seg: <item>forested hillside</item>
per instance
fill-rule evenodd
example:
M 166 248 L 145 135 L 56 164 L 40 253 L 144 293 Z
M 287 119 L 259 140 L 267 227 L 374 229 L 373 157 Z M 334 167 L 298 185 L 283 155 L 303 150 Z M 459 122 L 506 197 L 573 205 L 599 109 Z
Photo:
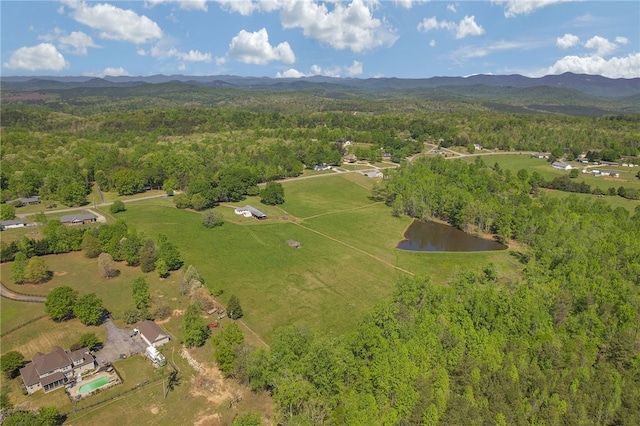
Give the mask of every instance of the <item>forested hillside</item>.
M 317 164 L 338 164 L 345 149 L 336 140 L 351 140 L 364 145 L 352 149 L 360 158 L 378 161 L 386 150 L 396 162 L 422 150 L 424 141 L 445 147 L 480 145 L 505 150 L 557 151 L 561 155 L 575 156 L 596 149 L 614 160 L 621 155 L 636 156 L 640 151 L 640 115 L 630 115 L 587 118 L 547 115 L 524 115 L 467 111 L 361 114 L 346 112 L 303 112 L 291 113 L 263 112 L 234 108 L 160 108 L 88 113 L 93 108 L 101 108 L 99 102 L 78 97 L 77 102 L 89 102 L 90 108 L 66 107 L 64 113 L 35 104 L 11 104 L 2 108 L 2 168 L 0 172 L 3 200 L 35 195 L 70 206 L 84 203 L 91 183 L 95 182 L 104 190 L 114 190 L 122 194 L 135 192 L 146 186 L 186 190 L 195 181 L 207 181 L 208 191 L 226 198 L 228 189 L 220 188 L 221 174 L 235 174 L 241 168 L 251 181 L 260 182 L 299 175 L 305 167 L 313 168 Z M 378 102 L 376 108 L 393 109 L 393 103 Z

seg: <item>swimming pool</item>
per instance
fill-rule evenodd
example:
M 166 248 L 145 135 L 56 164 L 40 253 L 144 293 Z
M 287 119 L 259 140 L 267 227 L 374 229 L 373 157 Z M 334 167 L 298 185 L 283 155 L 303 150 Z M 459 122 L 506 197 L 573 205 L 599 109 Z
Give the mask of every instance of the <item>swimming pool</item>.
M 79 389 L 78 392 L 81 394 L 89 393 L 96 389 L 105 385 L 109 382 L 109 377 L 105 376 L 82 385 Z

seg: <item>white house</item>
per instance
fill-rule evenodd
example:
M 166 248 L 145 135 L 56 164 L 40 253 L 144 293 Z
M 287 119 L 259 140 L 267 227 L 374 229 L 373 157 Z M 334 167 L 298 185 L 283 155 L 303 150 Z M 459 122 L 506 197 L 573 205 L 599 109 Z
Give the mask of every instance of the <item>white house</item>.
M 169 342 L 171 338 L 170 335 L 163 330 L 154 322 L 150 320 L 145 320 L 138 328 L 141 336 L 148 346 L 156 348 L 161 346 Z
M 22 219 L 16 219 L 12 220 L 7 220 L 0 222 L 0 230 L 1 230 L 24 227 L 26 222 Z
M 561 162 L 553 162 L 552 165 L 553 168 L 564 170 L 571 170 L 572 168 L 572 166 L 568 164 Z

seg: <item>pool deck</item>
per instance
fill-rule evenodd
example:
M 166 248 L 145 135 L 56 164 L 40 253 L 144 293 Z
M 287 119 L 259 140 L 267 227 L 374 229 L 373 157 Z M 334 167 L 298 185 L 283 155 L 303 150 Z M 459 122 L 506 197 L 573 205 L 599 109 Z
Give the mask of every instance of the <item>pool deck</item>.
M 105 389 L 115 385 L 121 383 L 119 377 L 114 371 L 110 372 L 103 371 L 88 377 L 81 381 L 76 382 L 74 386 L 66 389 L 69 396 L 72 401 L 86 397 L 92 395 L 95 391 L 90 392 L 86 393 L 80 393 L 79 391 L 82 386 L 95 380 L 97 380 L 103 377 L 108 377 L 110 382 L 96 389 Z

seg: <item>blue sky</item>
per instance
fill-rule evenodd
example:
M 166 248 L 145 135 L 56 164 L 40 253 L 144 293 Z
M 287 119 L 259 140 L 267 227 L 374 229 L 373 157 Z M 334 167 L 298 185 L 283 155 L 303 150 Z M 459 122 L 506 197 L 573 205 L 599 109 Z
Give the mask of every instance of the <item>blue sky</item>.
M 380 77 L 425 78 L 436 76 L 465 76 L 475 74 L 520 74 L 534 77 L 567 72 L 594 74 L 615 78 L 640 77 L 640 1 L 512 0 L 470 1 L 372 0 L 323 1 L 309 0 L 206 0 L 89 1 L 83 0 L 44 1 L 9 1 L 1 0 L 1 76 L 97 76 L 114 75 L 146 76 L 156 74 L 213 75 L 226 74 L 243 76 L 296 77 L 316 75 L 362 78 Z

